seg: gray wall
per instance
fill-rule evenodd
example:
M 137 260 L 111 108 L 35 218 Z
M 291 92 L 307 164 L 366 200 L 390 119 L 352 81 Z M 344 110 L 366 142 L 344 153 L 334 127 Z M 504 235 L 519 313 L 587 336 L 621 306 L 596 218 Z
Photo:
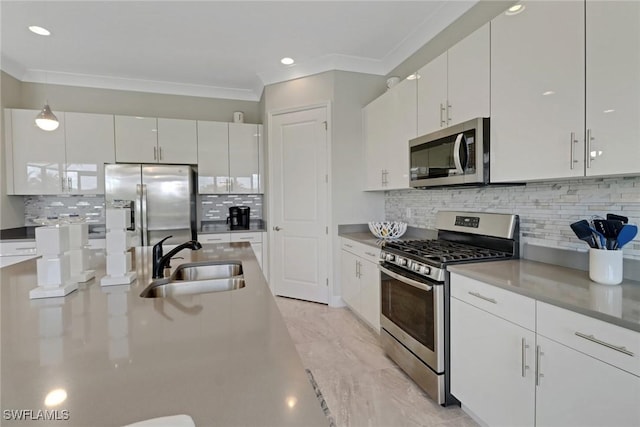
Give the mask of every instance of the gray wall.
M 41 108 L 44 101 L 48 99 L 52 110 L 127 115 L 220 121 L 231 122 L 233 111 L 244 111 L 245 123 L 261 123 L 259 112 L 259 103 L 254 101 L 245 101 L 150 93 L 56 85 L 49 85 L 23 82 L 21 96 L 18 103 L 9 106 L 14 108 L 37 109 Z
M 24 208 L 23 197 L 19 196 L 7 196 L 6 191 L 6 164 L 4 108 L 19 104 L 21 97 L 21 83 L 6 73 L 0 71 L 0 158 L 0 229 L 20 227 L 24 225 Z

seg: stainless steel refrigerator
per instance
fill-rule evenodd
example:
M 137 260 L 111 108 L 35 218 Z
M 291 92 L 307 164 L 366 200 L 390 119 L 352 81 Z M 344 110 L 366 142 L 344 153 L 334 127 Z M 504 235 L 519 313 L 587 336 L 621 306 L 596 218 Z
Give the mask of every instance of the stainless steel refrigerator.
M 172 235 L 172 239 L 167 239 L 166 244 L 178 244 L 196 238 L 196 226 L 194 172 L 192 166 L 186 165 L 111 164 L 106 164 L 105 169 L 105 199 L 107 207 L 111 202 L 128 201 L 133 201 L 133 206 L 135 222 L 135 229 L 139 238 L 137 245 L 148 246 L 153 245 L 165 237 Z

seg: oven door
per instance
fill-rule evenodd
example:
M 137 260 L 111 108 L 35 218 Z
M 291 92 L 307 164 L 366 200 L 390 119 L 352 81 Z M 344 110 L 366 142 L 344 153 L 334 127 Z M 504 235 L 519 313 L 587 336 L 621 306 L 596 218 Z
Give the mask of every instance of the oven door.
M 381 273 L 381 326 L 408 349 L 437 373 L 444 373 L 444 286 L 390 264 L 384 263 L 379 266 Z

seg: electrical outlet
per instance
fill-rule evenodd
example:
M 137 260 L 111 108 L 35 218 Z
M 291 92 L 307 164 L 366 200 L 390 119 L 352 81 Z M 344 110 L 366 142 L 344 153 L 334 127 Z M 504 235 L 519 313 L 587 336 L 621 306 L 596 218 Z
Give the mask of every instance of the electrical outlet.
M 406 210 L 406 218 L 411 218 L 412 216 L 411 208 L 409 207 L 407 207 Z

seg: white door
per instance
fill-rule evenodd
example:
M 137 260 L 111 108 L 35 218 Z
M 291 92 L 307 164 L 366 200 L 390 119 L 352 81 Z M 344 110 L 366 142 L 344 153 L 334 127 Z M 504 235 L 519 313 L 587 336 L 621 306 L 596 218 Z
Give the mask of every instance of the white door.
M 327 204 L 327 111 L 325 107 L 274 115 L 271 122 L 269 139 L 271 147 L 270 160 L 273 227 L 271 233 L 272 254 L 271 261 L 271 282 L 275 294 L 323 303 L 328 303 Z

